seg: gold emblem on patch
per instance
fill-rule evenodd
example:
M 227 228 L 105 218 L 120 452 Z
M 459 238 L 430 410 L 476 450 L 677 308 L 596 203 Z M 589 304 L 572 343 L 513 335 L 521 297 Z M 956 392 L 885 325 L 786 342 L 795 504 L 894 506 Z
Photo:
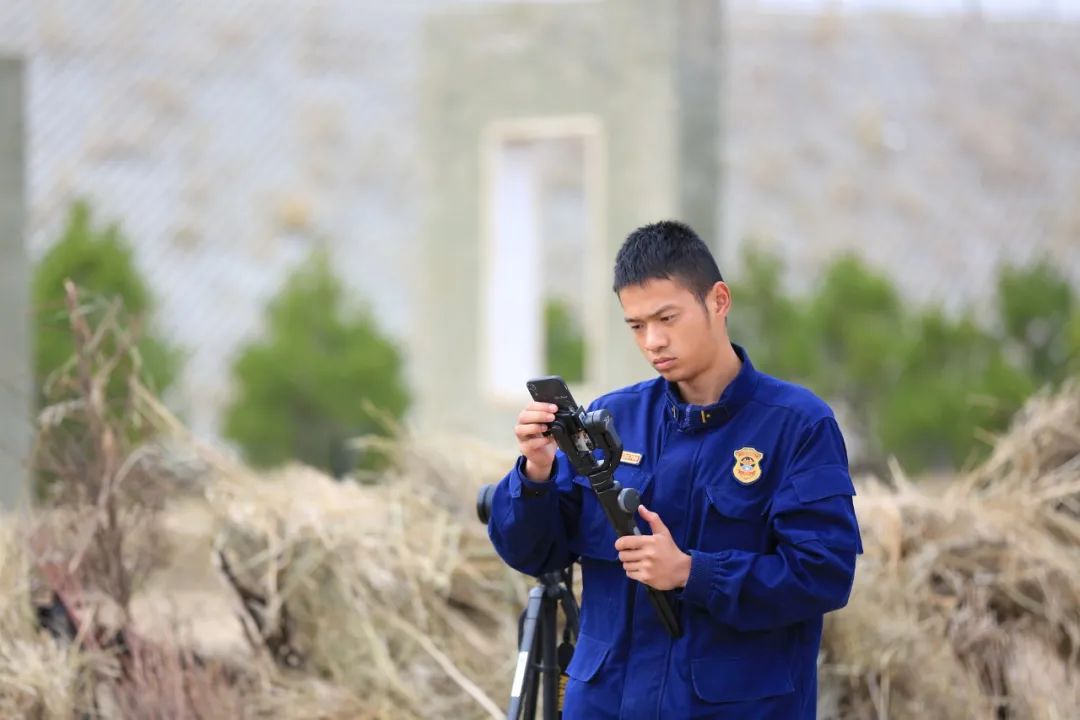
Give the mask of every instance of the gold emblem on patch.
M 624 450 L 621 455 L 621 462 L 633 465 L 640 465 L 642 458 L 642 454 Z
M 739 482 L 746 485 L 751 484 L 759 479 L 761 475 L 761 469 L 758 463 L 763 459 L 763 454 L 755 449 L 749 447 L 745 447 L 735 451 L 734 455 L 736 462 L 733 468 L 733 475 Z

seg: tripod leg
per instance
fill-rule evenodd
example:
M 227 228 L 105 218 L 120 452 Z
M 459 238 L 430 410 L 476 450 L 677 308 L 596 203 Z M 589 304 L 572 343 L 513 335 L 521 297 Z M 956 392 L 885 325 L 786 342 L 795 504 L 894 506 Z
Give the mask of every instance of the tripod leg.
M 528 604 L 526 608 L 519 645 L 519 652 L 507 715 L 508 720 L 518 720 L 522 715 L 523 694 L 528 699 L 525 689 L 535 685 L 536 677 L 534 665 L 537 653 L 538 638 L 537 627 L 539 622 L 543 595 L 543 588 L 537 587 L 530 591 Z M 531 693 L 533 697 L 532 707 L 525 717 L 532 718 L 535 711 L 535 690 Z
M 539 696 L 538 692 L 540 683 L 541 675 L 538 669 L 538 663 L 541 657 L 542 648 L 543 622 L 543 610 L 541 609 L 537 620 L 538 626 L 534 634 L 531 652 L 528 658 L 529 670 L 526 679 L 526 685 L 524 689 L 524 706 L 522 715 L 527 720 L 535 720 L 536 712 Z
M 557 720 L 561 715 L 561 709 L 558 702 L 558 689 L 560 670 L 557 660 L 557 619 L 558 599 L 554 597 L 544 597 L 542 608 L 541 636 L 542 641 L 543 707 L 545 720 Z
M 567 629 L 569 628 L 572 638 L 576 641 L 579 631 L 579 611 L 577 603 L 570 588 L 565 585 L 560 594 L 560 602 L 564 615 Z

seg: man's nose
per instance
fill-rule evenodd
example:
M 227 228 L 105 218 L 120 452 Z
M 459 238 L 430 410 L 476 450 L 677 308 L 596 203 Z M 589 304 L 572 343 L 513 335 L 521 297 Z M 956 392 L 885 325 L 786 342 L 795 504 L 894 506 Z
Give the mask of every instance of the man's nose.
M 646 328 L 645 341 L 645 349 L 654 352 L 658 351 L 666 347 L 667 343 L 666 333 L 663 333 L 661 329 L 652 326 Z

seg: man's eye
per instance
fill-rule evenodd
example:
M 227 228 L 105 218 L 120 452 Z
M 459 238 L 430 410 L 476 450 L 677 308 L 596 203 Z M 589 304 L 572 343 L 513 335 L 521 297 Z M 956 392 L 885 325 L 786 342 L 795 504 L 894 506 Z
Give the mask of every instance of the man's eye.
M 674 315 L 668 315 L 661 318 L 662 322 L 669 323 L 674 319 Z
M 641 330 L 642 326 L 643 325 L 637 324 L 632 324 L 629 326 L 632 331 L 637 332 Z

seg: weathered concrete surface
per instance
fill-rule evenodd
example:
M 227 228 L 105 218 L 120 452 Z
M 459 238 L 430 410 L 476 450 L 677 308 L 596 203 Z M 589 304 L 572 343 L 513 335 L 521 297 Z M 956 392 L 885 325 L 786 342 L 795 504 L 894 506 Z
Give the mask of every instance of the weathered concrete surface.
M 0 505 L 9 509 L 22 499 L 27 477 L 26 463 L 30 439 L 31 395 L 28 294 L 28 267 L 25 249 L 24 228 L 25 176 L 24 171 L 23 94 L 24 80 L 22 63 L 15 59 L 0 57 Z

